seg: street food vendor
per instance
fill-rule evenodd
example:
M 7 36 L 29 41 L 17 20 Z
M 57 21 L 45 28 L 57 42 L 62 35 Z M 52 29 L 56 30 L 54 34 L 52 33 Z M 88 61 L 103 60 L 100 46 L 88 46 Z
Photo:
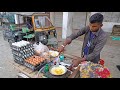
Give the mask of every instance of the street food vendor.
M 89 25 L 81 29 L 76 33 L 74 33 L 67 37 L 63 44 L 64 45 L 61 45 L 58 49 L 59 52 L 62 52 L 64 50 L 65 46 L 70 44 L 72 41 L 73 40 L 79 37 L 80 36 L 85 35 L 82 49 L 81 56 L 83 58 L 76 58 L 76 61 L 74 58 L 73 62 L 73 66 L 75 67 L 78 66 L 81 62 L 82 61 L 90 61 L 94 63 L 98 63 L 100 60 L 100 53 L 105 44 L 107 40 L 107 34 L 103 31 L 101 27 L 104 25 L 102 23 L 104 18 L 102 14 L 98 13 L 96 13 L 89 18 L 89 23 L 90 21 Z

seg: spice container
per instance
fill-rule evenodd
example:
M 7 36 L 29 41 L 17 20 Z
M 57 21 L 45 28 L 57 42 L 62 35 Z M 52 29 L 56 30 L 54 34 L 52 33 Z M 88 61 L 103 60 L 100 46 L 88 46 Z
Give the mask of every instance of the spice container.
M 61 63 L 64 59 L 64 55 L 63 54 L 59 56 Z

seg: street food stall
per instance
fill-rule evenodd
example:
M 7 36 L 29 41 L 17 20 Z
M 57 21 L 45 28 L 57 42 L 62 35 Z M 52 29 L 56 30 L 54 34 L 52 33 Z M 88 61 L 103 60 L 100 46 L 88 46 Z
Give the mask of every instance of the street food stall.
M 50 49 L 46 46 L 41 44 L 36 46 L 31 43 L 27 41 L 23 41 L 23 40 L 19 42 L 12 43 L 12 52 L 14 60 L 14 62 L 11 62 L 14 67 L 19 70 L 18 77 L 26 78 L 110 78 L 111 76 L 109 69 L 102 64 L 104 63 L 96 64 L 89 61 L 85 61 L 80 64 L 76 67 L 74 67 L 71 71 L 70 67 L 72 63 L 73 58 L 78 56 L 69 55 L 64 53 L 60 54 L 57 50 L 52 50 Z M 40 48 L 36 47 L 39 46 Z M 36 56 L 36 51 L 37 53 L 37 55 Z M 35 50 L 39 50 L 37 51 Z

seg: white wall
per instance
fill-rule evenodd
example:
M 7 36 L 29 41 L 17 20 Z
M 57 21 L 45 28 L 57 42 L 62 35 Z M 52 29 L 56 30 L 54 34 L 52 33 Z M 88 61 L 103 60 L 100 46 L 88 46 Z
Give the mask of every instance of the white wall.
M 62 27 L 63 17 L 63 12 L 55 12 L 55 19 L 54 17 L 55 21 L 55 25 L 54 23 L 55 27 Z
M 120 23 L 110 22 L 103 22 L 103 26 L 102 29 L 106 32 L 110 32 L 111 34 L 113 26 L 116 25 L 120 25 Z
M 73 29 L 79 29 L 85 26 L 86 12 L 74 12 L 73 23 Z M 58 27 L 62 27 L 63 16 L 63 12 L 55 12 L 55 26 Z
M 73 23 L 73 29 L 80 29 L 85 26 L 86 14 L 86 12 L 74 12 Z

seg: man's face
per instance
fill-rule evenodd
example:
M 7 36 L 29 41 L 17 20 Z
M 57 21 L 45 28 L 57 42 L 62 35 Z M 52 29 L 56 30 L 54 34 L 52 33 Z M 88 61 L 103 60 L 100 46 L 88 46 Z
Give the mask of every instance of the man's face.
M 97 32 L 102 26 L 102 24 L 100 23 L 90 23 L 89 26 L 90 27 L 90 31 L 95 32 Z

